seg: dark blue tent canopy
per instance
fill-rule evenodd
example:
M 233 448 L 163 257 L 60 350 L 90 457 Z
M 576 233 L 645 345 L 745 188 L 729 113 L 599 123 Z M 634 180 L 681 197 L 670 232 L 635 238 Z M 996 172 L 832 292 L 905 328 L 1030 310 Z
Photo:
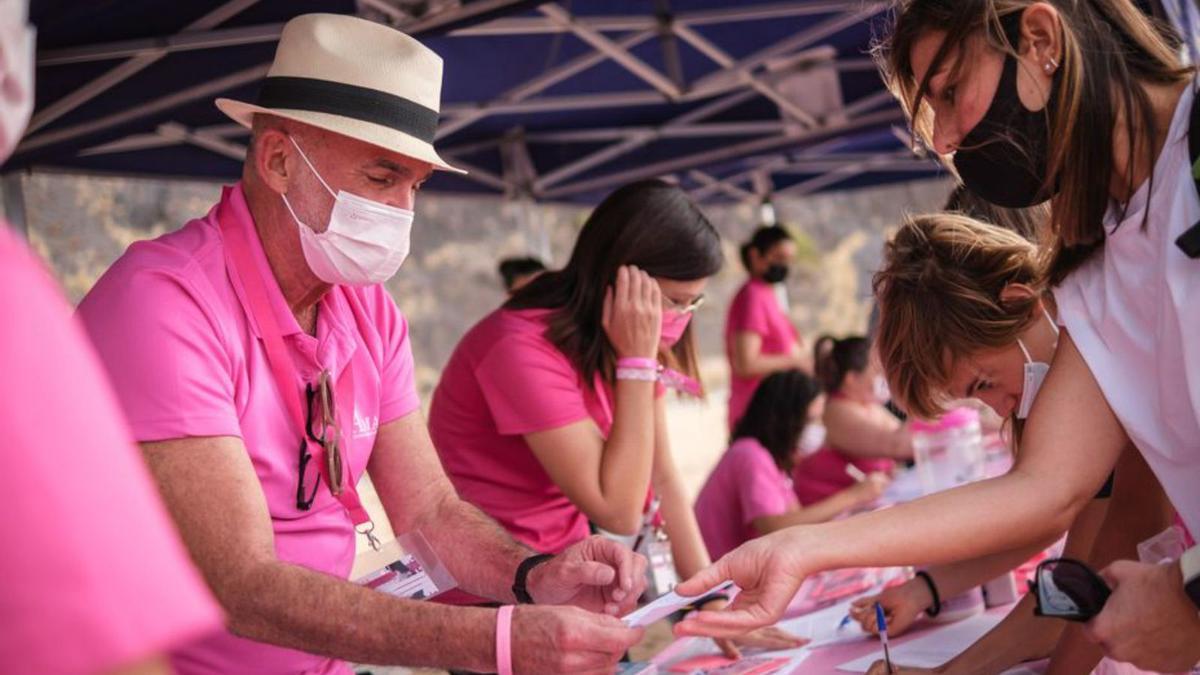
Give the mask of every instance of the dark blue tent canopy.
M 29 132 L 7 168 L 230 179 L 238 174 L 247 134 L 212 106 L 218 95 L 252 101 L 272 56 L 281 23 L 298 14 L 314 11 L 355 13 L 392 24 L 417 36 L 446 60 L 439 145 L 443 155 L 471 171 L 467 177 L 439 174 L 427 187 L 434 190 L 490 193 L 544 200 L 594 201 L 620 183 L 641 177 L 671 175 L 701 200 L 760 198 L 775 193 L 800 194 L 935 175 L 938 165 L 910 153 L 902 112 L 884 89 L 868 53 L 888 3 L 877 0 L 564 0 L 542 3 L 513 0 L 297 0 L 34 0 L 30 15 L 39 30 L 36 112 Z

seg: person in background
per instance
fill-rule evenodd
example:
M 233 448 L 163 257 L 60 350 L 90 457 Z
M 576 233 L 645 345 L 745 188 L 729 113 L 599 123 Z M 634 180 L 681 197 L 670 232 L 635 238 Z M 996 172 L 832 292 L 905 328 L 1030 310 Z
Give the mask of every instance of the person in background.
M 883 268 L 874 277 L 876 295 L 884 311 L 876 344 L 901 397 L 915 414 L 934 419 L 962 399 L 978 399 L 1008 421 L 1012 448 L 1019 452 L 1020 433 L 1058 343 L 1057 308 L 1045 284 L 1038 249 L 1020 233 L 981 222 L 957 213 L 939 213 L 908 218 L 885 247 Z M 1063 549 L 1063 556 L 1105 566 L 1120 556 L 1136 558 L 1136 544 L 1170 525 L 1173 512 L 1155 477 L 1134 448 L 1124 451 L 1115 477 L 1074 520 Z M 949 673 L 1000 672 L 1023 661 L 1045 657 L 1056 651 L 1051 673 L 1091 672 L 1102 653 L 1077 635 L 1055 651 L 1067 622 L 1035 618 L 1032 595 L 1026 595 L 996 628 L 935 672 Z M 924 574 L 875 596 L 856 601 L 851 614 L 870 630 L 876 630 L 874 602 L 883 604 L 890 634 L 901 635 L 923 614 L 937 615 L 941 601 L 985 583 L 1028 560 L 1050 542 L 1040 542 L 1032 546 L 962 562 L 929 567 Z M 940 320 L 938 332 L 922 331 L 926 314 L 935 308 Z M 901 669 L 905 673 L 926 672 L 919 669 Z
M 796 254 L 796 245 L 790 233 L 782 225 L 760 226 L 741 248 L 741 260 L 750 277 L 734 297 L 727 316 L 724 333 L 726 353 L 730 368 L 730 396 L 728 406 L 728 426 L 732 430 L 748 404 L 760 380 L 773 372 L 795 368 L 811 372 L 812 364 L 801 337 L 788 316 L 781 300 L 782 284 L 786 279 Z
M 877 512 L 830 523 L 797 527 L 748 543 L 678 589 L 692 593 L 731 577 L 744 589 L 733 612 L 700 613 L 676 628 L 681 632 L 727 635 L 772 622 L 783 611 L 804 576 L 831 567 L 897 565 L 953 561 L 1024 546 L 1065 531 L 1104 483 L 1127 445 L 1134 442 L 1190 531 L 1200 530 L 1200 366 L 1200 319 L 1193 302 L 1200 294 L 1200 202 L 1194 182 L 1188 136 L 1197 111 L 1195 70 L 1181 64 L 1177 36 L 1167 35 L 1128 0 L 979 0 L 909 0 L 900 3 L 879 53 L 885 77 L 913 121 L 915 136 L 953 164 L 969 189 L 1000 206 L 1025 206 L 1052 198 L 1047 274 L 1064 328 L 1051 368 L 1027 422 L 1012 472 Z M 1184 672 L 1200 661 L 1200 548 L 1194 547 L 1165 565 L 1119 561 L 1101 571 L 1114 592 L 1085 630 L 1112 658 L 1159 672 Z
M 511 296 L 545 271 L 546 267 L 542 261 L 533 257 L 503 258 L 498 264 L 497 270 L 502 280 L 506 293 Z
M 667 537 L 678 575 L 688 576 L 708 564 L 708 556 L 670 450 L 662 380 L 699 396 L 691 321 L 708 281 L 723 263 L 718 232 L 682 189 L 659 180 L 647 180 L 620 187 L 601 202 L 584 223 L 566 267 L 543 274 L 470 330 L 456 347 L 435 390 L 429 416 L 430 430 L 443 464 L 460 495 L 497 520 L 517 539 L 540 553 L 555 553 L 587 538 L 590 525 L 646 546 Z M 775 634 L 774 646 L 796 644 Z M 713 599 L 707 606 L 722 606 L 725 600 Z M 737 652 L 727 641 L 726 652 Z
M 857 480 L 851 474 L 891 474 L 897 459 L 911 459 L 913 454 L 911 437 L 906 424 L 897 419 L 884 405 L 890 398 L 878 359 L 873 357 L 871 345 L 866 337 L 856 336 L 838 339 L 825 335 L 814 346 L 817 377 L 828 397 L 821 420 L 825 430 L 825 446 L 796 463 L 793 473 L 795 491 L 802 505 L 814 505 L 852 486 Z
M 306 14 L 287 22 L 257 104 L 221 99 L 217 106 L 252 131 L 241 182 L 227 188 L 209 214 L 155 240 L 135 243 L 99 280 L 79 308 L 188 549 L 229 616 L 227 626 L 173 653 L 173 664 L 183 675 L 238 672 L 272 675 L 349 673 L 347 662 L 522 672 L 608 672 L 640 635 L 613 616 L 633 607 L 643 585 L 640 560 L 626 549 L 599 538 L 582 540 L 553 559 L 540 558 L 455 494 L 429 440 L 414 383 L 414 365 L 405 318 L 383 286 L 407 257 L 417 191 L 435 167 L 451 171 L 430 143 L 436 129 L 442 66 L 440 58 L 414 39 L 383 25 L 343 14 Z M 374 523 L 358 497 L 357 483 L 368 470 L 393 533 L 421 533 L 460 586 L 510 607 L 461 608 L 400 598 L 350 581 L 357 536 L 375 548 Z M 330 91 L 345 95 L 335 114 L 328 111 Z M 399 97 L 409 101 L 397 115 L 384 115 Z M 496 645 L 508 635 L 510 664 Z
M 6 545 L 0 568 L 0 663 L 7 672 L 54 674 L 164 675 L 170 672 L 165 653 L 222 625 L 220 611 L 182 545 L 138 451 L 100 364 L 55 282 L 4 219 L 0 218 L 0 308 L 9 319 L 0 335 L 0 366 L 7 382 L 0 420 L 7 438 L 0 446 L 0 461 L 10 478 L 5 492 L 9 515 L 0 520 L 0 537 Z M 22 0 L 4 0 L 0 2 L 0 165 L 9 157 L 20 138 L 33 107 L 34 29 L 27 21 L 27 3 Z
M 733 431 L 731 444 L 709 476 L 698 496 L 694 510 L 710 555 L 714 560 L 750 539 L 797 524 L 823 522 L 854 508 L 871 503 L 879 497 L 890 480 L 885 474 L 877 473 L 816 503 L 801 507 L 793 490 L 791 472 L 803 439 L 812 430 L 818 430 L 824 398 L 815 380 L 803 371 L 794 369 L 772 373 L 760 383 L 746 411 Z

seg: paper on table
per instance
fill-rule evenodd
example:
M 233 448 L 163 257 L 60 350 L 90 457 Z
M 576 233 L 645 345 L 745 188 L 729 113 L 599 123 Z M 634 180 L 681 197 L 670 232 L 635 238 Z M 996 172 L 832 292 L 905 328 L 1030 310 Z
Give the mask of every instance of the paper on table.
M 847 616 L 851 601 L 844 601 L 815 612 L 780 622 L 778 627 L 788 633 L 810 639 L 809 648 L 816 648 L 839 643 L 866 639 L 872 637 L 863 630 L 858 622 L 851 620 L 843 626 L 841 621 Z
M 624 616 L 621 620 L 631 627 L 642 627 L 647 626 L 691 604 L 695 601 L 711 594 L 726 591 L 733 587 L 732 581 L 726 581 L 702 594 L 695 596 L 682 596 L 674 591 L 667 593 L 650 603 Z
M 999 613 L 989 613 L 979 615 L 939 628 L 930 634 L 891 648 L 891 659 L 894 664 L 907 666 L 931 668 L 942 664 L 960 653 L 989 631 L 1002 620 L 1004 615 Z M 838 670 L 850 672 L 865 673 L 875 661 L 883 659 L 883 652 L 881 650 L 867 656 L 839 665 Z

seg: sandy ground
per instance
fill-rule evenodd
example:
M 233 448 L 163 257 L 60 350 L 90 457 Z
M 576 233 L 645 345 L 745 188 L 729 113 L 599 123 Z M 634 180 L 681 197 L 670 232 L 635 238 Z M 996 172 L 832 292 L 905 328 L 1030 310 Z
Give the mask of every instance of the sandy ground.
M 668 404 L 668 422 L 673 453 L 690 496 L 694 499 L 712 467 L 726 447 L 727 432 L 725 423 L 727 392 L 723 389 L 711 391 L 706 403 L 670 400 Z M 672 639 L 670 627 L 665 621 L 650 627 L 644 640 L 632 652 L 633 660 L 644 660 L 652 656 L 669 644 Z M 385 529 L 385 539 L 394 537 L 387 526 L 377 495 L 368 480 L 359 485 L 364 503 L 373 516 L 378 529 Z M 445 671 L 416 670 L 404 668 L 370 667 L 373 675 L 399 675 L 440 673 Z M 354 577 L 367 571 L 355 568 Z

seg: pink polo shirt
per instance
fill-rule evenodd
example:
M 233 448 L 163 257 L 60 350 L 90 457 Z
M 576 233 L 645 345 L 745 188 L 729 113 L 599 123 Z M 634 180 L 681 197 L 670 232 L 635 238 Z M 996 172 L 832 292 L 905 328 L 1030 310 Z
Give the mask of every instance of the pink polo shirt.
M 699 494 L 694 508 L 698 524 L 711 558 L 716 560 L 743 543 L 758 536 L 753 526 L 753 520 L 766 516 L 781 515 L 799 507 L 788 476 L 779 469 L 769 451 L 756 439 L 748 437 L 735 440 L 713 470 Z
M 79 307 L 80 314 L 110 374 L 138 441 L 214 436 L 240 437 L 252 462 L 272 519 L 276 553 L 279 560 L 347 579 L 354 559 L 356 535 L 349 515 L 323 485 L 308 512 L 296 507 L 300 433 L 288 414 L 269 366 L 257 324 L 250 317 L 243 286 L 233 266 L 217 218 L 249 230 L 250 257 L 262 271 L 272 306 L 302 380 L 313 383 L 324 369 L 340 380 L 346 366 L 353 365 L 353 419 L 342 451 L 353 481 L 358 481 L 369 459 L 378 427 L 419 409 L 413 375 L 414 368 L 405 319 L 383 287 L 333 287 L 319 303 L 316 337 L 303 333 L 275 283 L 239 183 L 225 189 L 220 202 L 203 218 L 191 221 L 178 231 L 133 246 L 107 271 Z M 243 639 L 223 631 L 172 655 L 178 673 L 247 673 L 270 674 L 349 673 L 348 667 L 340 661 Z M 349 402 L 341 399 L 334 404 L 344 411 Z
M 465 335 L 446 366 L 432 400 L 428 427 L 446 470 L 461 496 L 498 521 L 518 540 L 540 552 L 556 553 L 589 536 L 588 519 L 553 482 L 524 439 L 525 434 L 559 428 L 590 417 L 606 438 L 612 423 L 612 406 L 607 387 L 599 397 L 584 381 L 566 356 L 543 336 L 550 310 L 499 310 L 486 317 Z
M 744 412 L 762 378 L 752 378 L 740 377 L 732 373 L 732 368 L 736 334 L 740 332 L 753 333 L 761 337 L 761 353 L 765 355 L 790 354 L 799 341 L 799 334 L 780 306 L 772 286 L 758 279 L 751 279 L 737 293 L 730 307 L 725 328 L 725 338 L 727 357 L 731 367 L 730 397 L 728 411 L 728 422 L 731 430 Z
M 0 334 L 0 368 L 6 383 L 0 390 L 0 422 L 6 437 L 0 448 L 7 515 L 0 519 L 0 541 L 5 542 L 0 569 L 0 671 L 57 675 L 104 672 L 144 660 L 221 626 L 220 611 L 189 560 L 134 443 L 101 366 L 53 280 L 0 219 L 0 309 L 8 320 Z

